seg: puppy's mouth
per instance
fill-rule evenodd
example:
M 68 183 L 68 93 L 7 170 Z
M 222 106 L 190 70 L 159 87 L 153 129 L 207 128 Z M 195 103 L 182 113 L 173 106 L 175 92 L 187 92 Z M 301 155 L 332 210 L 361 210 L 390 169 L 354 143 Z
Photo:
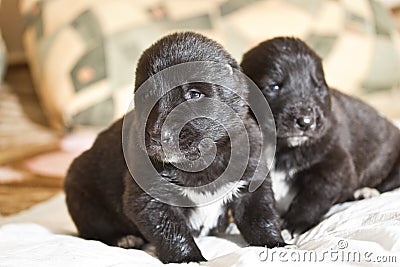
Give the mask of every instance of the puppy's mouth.
M 280 143 L 288 146 L 289 147 L 297 147 L 311 142 L 319 138 L 325 131 L 325 123 L 322 114 L 314 109 L 313 108 L 314 112 L 304 115 L 300 115 L 298 114 L 280 117 L 277 121 L 277 136 Z
M 285 133 L 279 134 L 278 132 L 278 137 L 277 135 L 278 140 L 281 144 L 285 144 L 289 147 L 298 147 L 306 144 L 310 142 L 311 142 L 319 137 L 319 132 L 317 131 L 306 131 L 308 132 L 294 131 L 290 132 L 289 130 L 285 131 L 282 131 Z
M 297 147 L 302 145 L 308 141 L 309 139 L 309 137 L 307 136 L 294 136 L 286 138 L 287 145 L 290 147 Z
M 295 131 L 283 130 L 281 134 L 279 134 L 279 132 L 277 137 L 280 142 L 280 143 L 285 144 L 289 147 L 298 147 L 303 145 L 317 138 L 318 138 L 319 135 L 317 131 L 309 131 L 305 132 L 299 131 Z

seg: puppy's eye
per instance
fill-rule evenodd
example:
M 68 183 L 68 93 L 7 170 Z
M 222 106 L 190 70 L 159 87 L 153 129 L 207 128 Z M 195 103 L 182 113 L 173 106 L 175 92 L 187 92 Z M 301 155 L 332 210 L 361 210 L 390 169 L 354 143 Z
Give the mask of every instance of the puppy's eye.
M 192 89 L 188 91 L 185 95 L 185 99 L 188 100 L 193 100 L 203 98 L 201 97 L 205 96 L 204 94 L 195 89 Z
M 272 91 L 279 91 L 281 89 L 280 85 L 276 84 L 272 84 L 268 85 L 268 88 Z

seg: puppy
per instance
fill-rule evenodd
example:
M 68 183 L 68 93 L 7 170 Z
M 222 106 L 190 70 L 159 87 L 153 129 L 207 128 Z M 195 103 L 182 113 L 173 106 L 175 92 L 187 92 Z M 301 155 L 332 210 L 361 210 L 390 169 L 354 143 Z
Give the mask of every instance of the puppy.
M 277 138 L 277 147 L 274 167 L 271 173 L 277 208 L 284 218 L 284 227 L 293 233 L 301 233 L 318 223 L 331 206 L 336 203 L 352 200 L 354 192 L 365 187 L 375 188 L 381 192 L 390 190 L 400 185 L 400 132 L 396 127 L 371 107 L 361 101 L 328 87 L 324 77 L 323 67 L 320 57 L 303 42 L 299 39 L 282 37 L 265 41 L 244 54 L 241 65 L 244 71 L 259 87 L 269 103 L 276 122 Z
M 177 262 L 206 261 L 195 242 L 193 237 L 223 232 L 230 221 L 230 213 L 245 239 L 250 245 L 271 247 L 284 245 L 279 228 L 279 216 L 274 208 L 274 202 L 270 179 L 265 179 L 262 185 L 254 193 L 249 193 L 248 186 L 257 166 L 262 143 L 260 130 L 256 122 L 249 114 L 249 110 L 244 101 L 235 93 L 214 83 L 190 82 L 176 87 L 162 95 L 147 116 L 145 111 L 148 106 L 147 99 L 159 93 L 165 83 L 164 76 L 157 76 L 154 87 L 150 90 L 135 94 L 135 109 L 127 114 L 124 120 L 120 119 L 98 136 L 92 148 L 85 152 L 74 161 L 69 170 L 65 183 L 66 200 L 70 214 L 78 229 L 80 236 L 87 239 L 96 239 L 112 245 L 128 248 L 141 248 L 143 244 L 150 243 L 155 246 L 157 255 L 163 263 Z M 139 89 L 146 81 L 162 71 L 179 64 L 191 62 L 217 62 L 226 67 L 217 69 L 212 66 L 204 72 L 210 77 L 228 79 L 238 91 L 246 95 L 248 90 L 245 83 L 241 82 L 233 70 L 241 70 L 236 61 L 217 43 L 201 35 L 189 32 L 167 35 L 145 51 L 137 64 L 135 90 Z M 248 134 L 249 156 L 244 172 L 237 183 L 222 183 L 218 179 L 227 167 L 232 154 L 230 140 L 227 131 L 239 131 L 239 126 L 232 122 L 224 109 L 217 106 L 204 106 L 211 115 L 219 117 L 221 122 L 202 117 L 189 121 L 179 130 L 173 123 L 164 127 L 167 117 L 178 105 L 198 103 L 207 99 L 216 100 L 226 105 L 238 115 L 243 123 Z M 160 180 L 151 190 L 168 199 L 182 197 L 192 204 L 185 207 L 170 205 L 149 194 L 136 182 L 138 177 L 142 182 L 153 179 L 147 172 L 145 159 L 149 159 Z M 207 168 L 197 171 L 187 171 L 178 167 L 183 160 L 196 160 L 211 149 L 201 141 L 205 139 L 211 140 L 217 150 L 215 158 Z M 179 140 L 179 152 L 165 153 L 162 145 Z M 162 186 L 165 181 L 182 187 L 181 191 L 172 192 Z M 209 204 L 201 207 L 196 205 L 217 195 L 224 196 Z M 122 138 L 123 133 L 132 138 L 127 147 Z M 212 186 L 197 191 L 193 190 L 213 182 Z M 232 189 L 226 195 L 221 194 L 228 188 Z M 124 159 L 123 150 L 130 155 Z M 133 178 L 128 166 L 136 174 Z M 144 139 L 144 145 L 137 145 L 140 141 Z M 146 157 L 140 156 L 145 151 Z

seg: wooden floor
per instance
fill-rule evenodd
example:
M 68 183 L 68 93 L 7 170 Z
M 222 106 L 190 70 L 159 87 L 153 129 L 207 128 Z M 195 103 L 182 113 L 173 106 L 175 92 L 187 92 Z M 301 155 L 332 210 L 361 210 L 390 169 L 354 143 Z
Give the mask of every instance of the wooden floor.
M 34 175 L 29 175 L 21 181 L 0 184 L 0 216 L 7 216 L 12 215 L 29 208 L 36 204 L 47 200 L 61 191 L 62 185 L 62 179 L 46 177 Z
M 4 166 L 12 168 L 22 173 L 22 178 L 15 181 L 7 182 L 0 182 L 0 216 L 8 216 L 27 209 L 36 204 L 47 200 L 62 190 L 62 179 L 54 177 L 48 177 L 32 174 L 26 169 L 22 163 L 25 159 L 20 159 L 15 162 L 7 163 Z M 26 65 L 20 65 L 8 68 L 5 79 L 6 83 L 13 93 L 17 95 L 21 101 L 22 107 L 27 117 L 37 124 L 44 126 L 48 126 L 45 116 L 40 107 L 38 98 L 33 89 L 32 81 L 30 77 L 28 69 Z M 15 150 L 26 150 L 29 148 L 8 148 L 10 153 L 15 153 Z
M 16 93 L 27 116 L 29 118 L 34 122 L 44 126 L 48 126 L 48 123 L 44 113 L 41 108 L 39 99 L 36 93 L 33 88 L 33 82 L 27 65 L 21 64 L 22 65 L 9 66 L 6 73 L 5 78 L 5 83 L 10 86 L 15 93 Z

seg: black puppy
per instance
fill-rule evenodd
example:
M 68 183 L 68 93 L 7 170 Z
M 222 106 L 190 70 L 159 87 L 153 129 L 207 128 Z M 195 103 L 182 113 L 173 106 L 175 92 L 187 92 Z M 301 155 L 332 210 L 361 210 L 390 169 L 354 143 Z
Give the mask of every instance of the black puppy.
M 254 193 L 248 193 L 248 184 L 257 166 L 262 142 L 259 127 L 249 114 L 248 107 L 236 93 L 216 84 L 200 82 L 190 82 L 176 87 L 162 95 L 151 110 L 146 116 L 147 100 L 160 93 L 166 81 L 158 75 L 151 90 L 135 94 L 135 109 L 98 136 L 92 148 L 84 153 L 75 160 L 69 170 L 65 185 L 68 208 L 82 238 L 101 240 L 108 244 L 128 248 L 139 248 L 145 243 L 149 242 L 155 245 L 158 256 L 164 262 L 178 262 L 205 261 L 193 238 L 194 236 L 211 234 L 224 231 L 229 222 L 230 213 L 246 241 L 250 244 L 271 247 L 284 245 L 279 229 L 279 217 L 274 208 L 274 202 L 270 179 L 266 179 Z M 241 82 L 234 70 L 240 69 L 237 63 L 219 44 L 199 34 L 187 32 L 169 35 L 158 41 L 143 53 L 137 65 L 135 90 L 139 89 L 148 78 L 156 77 L 156 73 L 178 64 L 192 62 L 208 62 L 221 63 L 224 68 L 216 69 L 212 63 L 209 68 L 204 71 L 212 78 L 228 79 L 237 91 L 247 95 L 246 83 Z M 238 132 L 240 127 L 232 122 L 224 109 L 217 106 L 204 106 L 213 114 L 220 118 L 219 122 L 203 117 L 187 122 L 180 131 L 173 125 L 163 127 L 168 115 L 180 104 L 200 104 L 207 99 L 214 99 L 229 106 L 241 119 L 249 136 L 250 151 L 243 175 L 239 177 L 238 182 L 226 184 L 218 180 L 228 165 L 231 155 L 236 152 L 231 150 L 230 138 L 227 131 Z M 146 176 L 146 161 L 147 156 L 160 179 L 151 190 L 164 198 L 173 199 L 180 195 L 195 207 L 182 207 L 166 204 L 153 197 L 143 190 L 129 172 L 128 167 Z M 184 159 L 195 160 L 201 156 L 201 151 L 207 153 L 209 147 L 200 141 L 204 139 L 212 140 L 217 150 L 215 159 L 206 169 L 192 172 L 183 170 L 177 167 Z M 166 154 L 162 145 L 179 140 L 179 151 Z M 187 188 L 180 191 L 171 192 L 161 185 L 165 181 Z M 228 189 L 232 189 L 220 199 L 202 207 L 195 206 L 205 200 L 212 200 L 213 196 L 221 195 Z M 127 126 L 127 136 L 132 137 L 127 146 L 121 136 Z M 212 182 L 216 182 L 206 189 L 193 190 L 187 187 L 203 186 Z M 145 181 L 155 177 L 135 177 Z M 131 156 L 124 159 L 123 149 Z M 148 153 L 145 158 L 138 154 Z M 138 145 L 142 139 L 145 145 Z
M 273 187 L 278 209 L 284 219 L 284 227 L 293 233 L 301 233 L 318 223 L 331 206 L 336 203 L 354 199 L 352 194 L 365 187 L 375 188 L 382 192 L 390 190 L 400 185 L 400 132 L 396 127 L 372 108 L 361 101 L 329 88 L 326 83 L 321 58 L 299 39 L 282 37 L 265 41 L 249 51 L 244 55 L 241 65 L 244 72 L 259 86 L 270 105 L 276 122 L 277 134 L 277 148 L 274 168 L 271 172 Z

